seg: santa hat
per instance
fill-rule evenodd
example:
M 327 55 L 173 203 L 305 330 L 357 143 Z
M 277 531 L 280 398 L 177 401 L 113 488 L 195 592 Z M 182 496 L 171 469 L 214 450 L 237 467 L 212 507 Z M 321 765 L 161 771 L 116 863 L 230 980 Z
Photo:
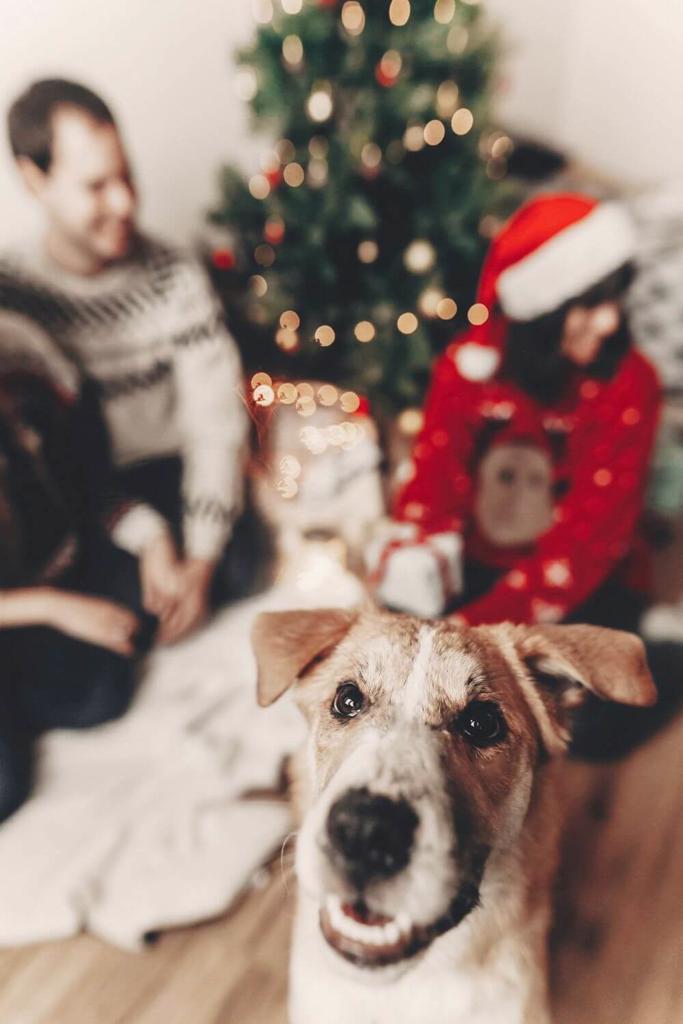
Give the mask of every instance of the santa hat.
M 524 205 L 510 220 L 492 244 L 482 272 L 478 299 L 491 310 L 498 303 L 506 318 L 521 321 L 528 321 L 559 308 L 570 299 L 580 295 L 633 257 L 636 251 L 635 229 L 625 209 L 616 202 L 600 203 L 593 199 L 575 194 L 549 194 L 537 198 Z

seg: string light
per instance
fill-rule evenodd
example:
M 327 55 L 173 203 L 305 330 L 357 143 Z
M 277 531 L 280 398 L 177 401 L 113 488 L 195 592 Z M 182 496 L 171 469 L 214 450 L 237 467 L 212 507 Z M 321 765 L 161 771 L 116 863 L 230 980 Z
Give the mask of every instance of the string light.
M 513 148 L 512 140 L 506 135 L 500 132 L 491 144 L 490 151 L 491 155 L 494 159 L 501 160 L 505 159 L 511 152 Z
M 450 118 L 457 109 L 459 98 L 459 88 L 455 82 L 449 80 L 444 82 L 438 87 L 436 95 L 436 105 L 437 111 L 442 118 Z
M 299 36 L 295 35 L 287 35 L 283 41 L 282 46 L 282 50 L 283 56 L 287 64 L 294 67 L 298 66 L 303 62 L 304 52 L 303 44 Z
M 318 391 L 318 401 L 323 406 L 329 407 L 335 404 L 338 398 L 338 391 L 333 385 L 325 384 L 320 387 Z
M 379 245 L 373 240 L 364 240 L 358 246 L 357 253 L 360 261 L 365 264 L 373 263 L 377 258 L 379 254 Z
M 341 409 L 346 413 L 354 413 L 360 408 L 360 399 L 356 393 L 350 391 L 348 392 L 344 392 L 341 396 L 339 402 Z
M 302 185 L 305 179 L 305 173 L 303 168 L 298 162 L 293 162 L 286 165 L 283 175 L 285 181 L 291 188 L 296 188 Z
M 285 351 L 295 351 L 299 346 L 299 339 L 297 334 L 295 331 L 284 328 L 280 328 L 276 333 L 275 338 L 276 344 Z
M 264 297 L 268 290 L 268 285 L 266 279 L 261 275 L 253 275 L 249 280 L 248 285 L 257 297 Z
M 286 455 L 281 458 L 279 465 L 280 471 L 283 477 L 289 477 L 296 480 L 300 477 L 302 470 L 301 464 L 295 455 Z
M 264 372 L 257 372 L 252 376 L 251 381 L 252 390 L 256 388 L 260 385 L 272 386 L 272 379 L 270 375 Z
M 306 104 L 307 113 L 312 120 L 318 122 L 323 122 L 329 119 L 334 109 L 331 85 L 327 82 L 319 82 L 315 84 Z
M 251 195 L 258 200 L 263 200 L 268 196 L 271 190 L 270 184 L 266 176 L 261 173 L 250 178 L 248 187 Z
M 375 338 L 376 330 L 373 324 L 368 321 L 362 321 L 355 325 L 354 333 L 357 340 L 362 343 L 366 343 L 370 342 Z
M 434 264 L 436 257 L 436 252 L 433 245 L 427 240 L 419 239 L 412 242 L 406 250 L 404 254 L 404 262 L 408 270 L 418 274 L 427 272 Z
M 264 267 L 270 267 L 275 261 L 276 256 L 272 246 L 265 244 L 256 247 L 254 254 L 255 261 L 260 265 Z
M 283 499 L 289 500 L 295 497 L 298 492 L 298 484 L 292 477 L 284 477 L 277 481 L 276 489 Z
M 418 327 L 418 322 L 417 317 L 412 313 L 408 312 L 400 315 L 397 321 L 397 327 L 400 332 L 407 335 L 414 333 Z
M 433 119 L 424 127 L 424 139 L 427 144 L 431 146 L 439 145 L 445 137 L 446 132 L 443 123 L 437 119 Z
M 464 26 L 456 25 L 450 29 L 447 39 L 447 48 L 449 52 L 455 55 L 460 55 L 466 50 L 469 40 L 469 32 Z
M 347 0 L 342 7 L 341 19 L 344 27 L 349 34 L 354 35 L 359 35 L 363 32 L 365 25 L 365 15 L 362 5 L 356 0 Z
M 304 381 L 296 385 L 297 392 L 300 397 L 305 397 L 312 398 L 315 392 L 313 386 L 308 382 Z
M 327 183 L 328 179 L 329 170 L 327 161 L 323 159 L 314 159 L 309 162 L 307 170 L 307 178 L 312 187 L 317 188 L 323 187 Z
M 425 316 L 432 317 L 437 316 L 438 308 L 439 303 L 445 298 L 444 293 L 440 290 L 436 288 L 428 288 L 420 296 L 418 303 L 420 310 Z
M 275 401 L 275 393 L 272 387 L 266 384 L 260 384 L 253 390 L 253 397 L 254 403 L 260 407 L 268 407 Z
M 482 303 L 475 303 L 470 308 L 467 315 L 469 322 L 474 326 L 479 326 L 485 323 L 489 317 L 489 309 Z
M 398 428 L 404 436 L 412 437 L 418 434 L 422 428 L 424 421 L 424 416 L 421 410 L 416 408 L 410 408 L 404 410 L 399 416 L 397 422 Z
M 389 10 L 389 20 L 394 26 L 401 27 L 407 24 L 411 14 L 411 7 L 410 0 L 392 0 Z
M 336 336 L 334 329 L 328 325 L 322 325 L 317 328 L 314 338 L 323 347 L 329 347 L 334 343 Z
M 285 405 L 291 405 L 297 400 L 297 391 L 295 386 L 289 382 L 285 382 L 278 387 L 277 395 L 279 402 Z
M 455 134 L 461 136 L 466 134 L 472 129 L 474 122 L 474 118 L 472 113 L 467 107 L 462 107 L 454 113 L 451 122 L 452 129 Z
M 282 313 L 280 317 L 280 326 L 285 329 L 295 331 L 300 327 L 300 317 L 294 310 L 287 310 Z
M 425 143 L 424 134 L 424 127 L 420 125 L 411 125 L 406 130 L 403 139 L 403 144 L 406 150 L 412 152 L 416 152 L 424 148 Z
M 281 5 L 285 14 L 295 15 L 301 12 L 303 4 L 303 0 L 281 0 Z
M 288 139 L 282 139 L 275 144 L 275 151 L 281 164 L 286 165 L 295 159 L 296 151 L 292 142 Z
M 372 170 L 376 169 L 381 164 L 382 156 L 382 151 L 376 143 L 370 142 L 364 145 L 361 154 L 361 160 L 365 167 Z
M 436 0 L 434 11 L 434 17 L 437 22 L 444 25 L 450 23 L 455 15 L 456 9 L 455 0 Z
M 437 316 L 443 320 L 451 320 L 457 315 L 457 303 L 451 298 L 446 297 L 440 301 L 437 306 Z
M 308 395 L 300 396 L 296 403 L 296 412 L 303 417 L 311 417 L 316 411 L 317 406 L 313 397 Z

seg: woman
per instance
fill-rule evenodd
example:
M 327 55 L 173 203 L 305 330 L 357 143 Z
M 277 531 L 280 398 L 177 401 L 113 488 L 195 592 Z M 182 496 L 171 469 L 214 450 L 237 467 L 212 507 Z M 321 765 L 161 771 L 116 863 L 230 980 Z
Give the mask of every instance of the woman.
M 112 500 L 106 489 L 108 455 L 96 397 L 88 387 L 79 390 L 72 368 L 54 352 L 47 338 L 16 317 L 3 317 L 0 334 L 0 822 L 9 816 L 29 794 L 32 782 L 32 748 L 34 739 L 47 728 L 86 728 L 114 718 L 125 712 L 134 689 L 135 655 L 149 645 L 156 622 L 140 612 L 138 561 L 112 545 L 103 526 L 106 517 L 110 530 L 135 511 Z
M 655 372 L 645 358 L 631 347 L 622 306 L 635 248 L 633 231 L 625 213 L 615 204 L 601 204 L 580 195 L 544 195 L 524 205 L 494 240 L 483 269 L 478 300 L 489 311 L 487 322 L 458 336 L 435 365 L 422 431 L 413 454 L 414 474 L 398 496 L 394 513 L 404 537 L 387 548 L 378 570 L 378 595 L 385 604 L 419 613 L 413 595 L 422 593 L 430 615 L 454 609 L 463 621 L 473 625 L 507 620 L 520 623 L 578 621 L 635 629 L 648 589 L 647 553 L 637 531 L 659 411 L 660 391 Z

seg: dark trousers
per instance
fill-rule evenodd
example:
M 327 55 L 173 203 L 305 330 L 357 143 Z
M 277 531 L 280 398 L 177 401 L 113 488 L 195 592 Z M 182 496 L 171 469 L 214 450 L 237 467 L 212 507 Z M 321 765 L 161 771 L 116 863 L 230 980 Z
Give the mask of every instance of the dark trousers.
M 0 822 L 17 809 L 30 793 L 33 780 L 33 742 L 40 733 L 55 728 L 82 729 L 120 717 L 128 707 L 135 688 L 137 659 L 124 657 L 104 648 L 84 642 L 47 627 L 27 627 L 0 631 Z M 136 560 L 104 540 L 87 546 L 78 565 L 60 580 L 59 588 L 107 598 L 133 609 L 141 619 L 136 644 L 141 655 L 150 646 L 157 622 L 141 609 L 138 566 Z
M 257 593 L 271 583 L 275 548 L 271 531 L 253 506 L 248 486 L 244 510 L 235 523 L 228 543 L 219 558 L 213 578 L 211 601 L 214 608 L 234 600 Z M 178 545 L 182 551 L 182 463 L 178 457 L 169 457 L 132 465 L 119 471 L 117 481 L 119 489 L 131 498 L 141 500 L 156 509 L 168 522 Z

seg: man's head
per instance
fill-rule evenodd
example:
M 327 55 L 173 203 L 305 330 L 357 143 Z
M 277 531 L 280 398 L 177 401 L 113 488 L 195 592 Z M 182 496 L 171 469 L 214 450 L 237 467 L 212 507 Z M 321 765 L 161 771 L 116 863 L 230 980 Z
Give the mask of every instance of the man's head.
M 92 273 L 127 255 L 133 238 L 136 197 L 124 148 L 111 112 L 103 100 L 83 86 L 59 78 L 35 82 L 13 103 L 8 116 L 9 142 L 26 185 L 43 207 L 48 219 L 48 241 L 52 255 L 67 268 L 83 273 Z

